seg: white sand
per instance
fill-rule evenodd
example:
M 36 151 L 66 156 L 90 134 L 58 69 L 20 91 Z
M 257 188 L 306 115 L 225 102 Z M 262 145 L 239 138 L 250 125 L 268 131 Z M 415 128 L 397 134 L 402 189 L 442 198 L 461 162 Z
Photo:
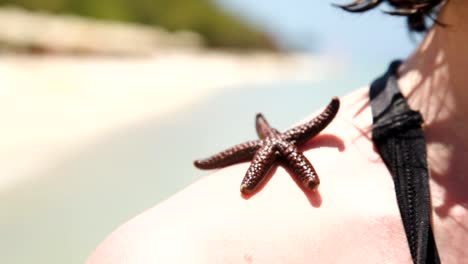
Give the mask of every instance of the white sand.
M 35 175 L 36 172 L 47 167 L 51 160 L 59 158 L 68 151 L 83 144 L 92 143 L 93 139 L 112 129 L 117 129 L 131 122 L 135 122 L 176 110 L 183 105 L 192 103 L 226 87 L 238 87 L 244 84 L 267 83 L 282 80 L 296 80 L 311 81 L 329 77 L 329 73 L 336 72 L 336 65 L 324 59 L 298 55 L 253 54 L 245 55 L 217 52 L 192 51 L 183 52 L 169 52 L 149 58 L 76 57 L 68 56 L 21 56 L 5 55 L 0 57 L 0 191 Z

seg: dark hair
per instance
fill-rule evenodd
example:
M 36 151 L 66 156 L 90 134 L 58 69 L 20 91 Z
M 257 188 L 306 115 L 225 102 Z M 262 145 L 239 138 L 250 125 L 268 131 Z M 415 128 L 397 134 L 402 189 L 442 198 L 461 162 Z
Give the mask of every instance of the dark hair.
M 416 32 L 424 32 L 428 29 L 426 18 L 432 19 L 435 24 L 444 25 L 433 16 L 437 13 L 439 5 L 445 0 L 357 0 L 347 5 L 334 5 L 350 12 L 364 12 L 376 7 L 386 1 L 391 6 L 393 10 L 383 12 L 391 15 L 402 16 L 406 16 L 409 29 Z

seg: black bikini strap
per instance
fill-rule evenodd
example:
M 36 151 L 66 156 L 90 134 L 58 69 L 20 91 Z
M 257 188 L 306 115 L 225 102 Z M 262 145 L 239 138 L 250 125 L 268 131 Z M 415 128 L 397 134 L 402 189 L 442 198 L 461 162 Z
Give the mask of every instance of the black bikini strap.
M 426 148 L 424 136 L 421 126 L 423 120 L 420 113 L 410 109 L 405 99 L 398 88 L 396 72 L 401 62 L 396 61 L 391 64 L 387 73 L 372 83 L 370 90 L 370 102 L 372 109 L 373 118 L 372 139 L 385 163 L 393 177 L 399 208 L 412 257 L 414 263 L 440 263 L 439 257 L 433 235 L 430 219 L 431 209 L 429 193 L 428 172 L 426 157 Z

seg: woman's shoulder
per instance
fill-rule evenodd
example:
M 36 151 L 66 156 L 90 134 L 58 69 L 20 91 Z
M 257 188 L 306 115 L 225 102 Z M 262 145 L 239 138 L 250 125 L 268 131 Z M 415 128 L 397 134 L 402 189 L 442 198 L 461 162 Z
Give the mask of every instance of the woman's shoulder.
M 239 185 L 248 167 L 248 163 L 239 164 L 215 172 L 203 178 L 167 200 L 136 217 L 115 231 L 99 246 L 91 257 L 88 263 L 290 263 L 333 262 L 380 263 L 386 259 L 388 263 L 410 262 L 410 258 L 402 225 L 400 220 L 391 177 L 373 147 L 370 137 L 371 116 L 368 104 L 367 88 L 363 88 L 342 99 L 341 109 L 333 122 L 320 134 L 308 142 L 302 151 L 314 166 L 321 179 L 321 185 L 316 192 L 306 193 L 301 190 L 288 172 L 279 166 L 260 192 L 246 200 L 240 195 Z

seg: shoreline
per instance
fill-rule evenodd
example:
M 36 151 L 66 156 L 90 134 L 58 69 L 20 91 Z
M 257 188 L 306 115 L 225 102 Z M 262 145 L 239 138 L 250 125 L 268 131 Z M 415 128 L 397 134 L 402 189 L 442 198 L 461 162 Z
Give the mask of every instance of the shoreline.
M 0 169 L 0 191 L 25 181 L 37 172 L 47 168 L 48 164 L 83 144 L 92 144 L 93 140 L 132 123 L 159 116 L 200 100 L 224 89 L 231 89 L 245 85 L 273 83 L 279 81 L 294 81 L 315 82 L 329 77 L 338 69 L 333 61 L 311 55 L 296 54 L 288 55 L 269 53 L 257 53 L 241 54 L 217 51 L 189 50 L 182 50 L 156 54 L 150 57 L 79 57 L 67 55 L 21 55 L 7 54 L 0 55 L 0 113 L 2 137 L 0 137 L 0 163 L 4 164 Z

